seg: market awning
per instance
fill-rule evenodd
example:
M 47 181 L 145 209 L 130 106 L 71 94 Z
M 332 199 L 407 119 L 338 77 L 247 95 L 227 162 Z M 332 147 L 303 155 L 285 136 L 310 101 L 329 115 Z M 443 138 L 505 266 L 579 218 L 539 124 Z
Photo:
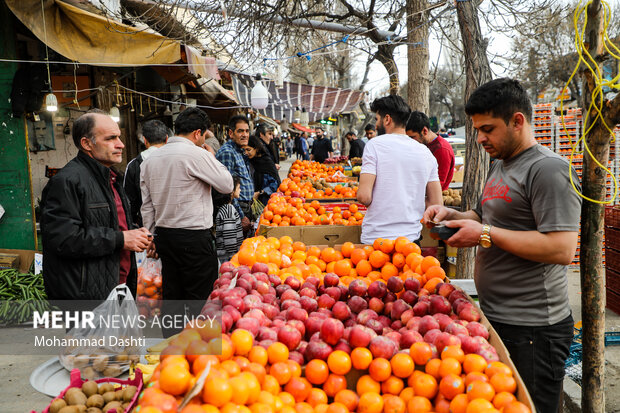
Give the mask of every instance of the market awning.
M 307 127 L 302 126 L 301 124 L 295 123 L 291 123 L 292 126 L 296 129 L 302 132 L 313 133 L 315 132 L 315 130 Z
M 269 104 L 265 110 L 259 110 L 259 113 L 279 121 L 285 116 L 289 123 L 292 119 L 296 107 L 303 108 L 309 113 L 309 121 L 314 122 L 332 115 L 344 112 L 349 112 L 356 108 L 364 97 L 364 92 L 359 90 L 343 89 L 296 83 L 284 82 L 283 87 L 277 88 L 272 80 L 262 80 L 270 95 Z M 251 75 L 236 73 L 231 73 L 233 88 L 238 101 L 243 105 L 250 105 L 251 90 L 256 82 Z
M 89 12 L 58 0 L 44 2 L 45 12 L 45 26 L 43 22 L 43 17 L 40 0 L 6 0 L 7 4 L 17 18 L 43 42 L 51 48 L 68 59 L 82 63 L 96 63 L 100 66 L 132 66 L 173 63 L 181 59 L 181 42 L 151 32 L 138 29 Z

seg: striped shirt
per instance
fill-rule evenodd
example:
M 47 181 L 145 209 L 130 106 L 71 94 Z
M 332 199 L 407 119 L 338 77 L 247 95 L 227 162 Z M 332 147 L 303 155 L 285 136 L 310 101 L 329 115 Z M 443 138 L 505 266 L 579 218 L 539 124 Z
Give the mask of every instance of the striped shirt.
M 239 215 L 232 204 L 226 204 L 220 207 L 216 216 L 216 244 L 218 259 L 222 262 L 229 261 L 234 254 L 238 252 L 243 240 L 243 232 Z

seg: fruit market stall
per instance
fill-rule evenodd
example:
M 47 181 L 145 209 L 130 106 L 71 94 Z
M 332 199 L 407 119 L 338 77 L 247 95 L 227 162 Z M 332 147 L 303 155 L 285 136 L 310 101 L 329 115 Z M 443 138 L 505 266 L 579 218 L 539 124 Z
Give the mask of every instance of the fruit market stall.
M 221 266 L 219 278 L 203 312 L 216 302 L 222 305 L 221 336 L 206 342 L 201 339 L 204 325 L 192 324 L 167 342 L 150 382 L 139 397 L 136 411 L 141 413 L 242 411 L 247 412 L 460 412 L 469 413 L 485 411 L 522 412 L 533 411 L 531 400 L 503 345 L 478 307 L 464 292 L 450 284 L 435 258 L 422 256 L 417 245 L 402 238 L 392 241 L 379 239 L 371 246 L 357 246 L 349 242 L 337 248 L 309 246 L 289 238 L 259 237 L 245 240 L 239 253 Z M 185 394 L 203 377 L 207 378 L 194 398 L 180 411 L 175 408 Z M 265 263 L 258 260 L 264 254 L 281 257 L 279 261 Z M 310 256 L 317 263 L 305 264 Z

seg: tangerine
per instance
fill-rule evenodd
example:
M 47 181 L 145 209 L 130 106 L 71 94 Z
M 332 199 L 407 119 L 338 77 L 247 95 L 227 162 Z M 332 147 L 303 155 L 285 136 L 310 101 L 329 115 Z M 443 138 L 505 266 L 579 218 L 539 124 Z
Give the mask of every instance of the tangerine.
M 498 392 L 494 397 L 492 402 L 495 408 L 500 409 L 504 408 L 507 404 L 517 400 L 513 393 L 505 392 Z
M 318 359 L 313 359 L 306 365 L 305 370 L 305 376 L 309 382 L 316 385 L 320 385 L 324 383 L 327 379 L 329 375 L 330 371 L 328 365 L 325 361 Z
M 379 393 L 381 389 L 380 383 L 376 381 L 369 375 L 364 375 L 358 379 L 356 386 L 357 395 L 361 395 L 368 392 L 374 392 Z
M 429 399 L 433 398 L 437 393 L 438 388 L 436 378 L 427 373 L 423 373 L 418 375 L 413 380 L 412 386 L 414 390 L 415 395 L 425 397 Z
M 329 397 L 333 397 L 340 391 L 346 389 L 347 385 L 346 377 L 334 374 L 330 374 L 327 379 L 323 384 L 323 389 Z
M 378 382 L 381 382 L 388 379 L 391 374 L 391 364 L 387 359 L 383 358 L 376 358 L 370 363 L 369 370 L 369 374 L 371 378 Z
M 183 394 L 188 390 L 192 376 L 188 369 L 184 366 L 180 364 L 170 364 L 160 370 L 159 385 L 162 391 L 175 396 Z
M 458 375 L 453 374 L 449 374 L 442 378 L 439 384 L 439 390 L 440 394 L 448 400 L 452 400 L 455 396 L 464 392 L 465 387 L 463 379 Z
M 357 413 L 380 413 L 383 411 L 384 403 L 383 399 L 379 393 L 375 392 L 368 392 L 361 395 L 358 404 Z
M 359 396 L 353 391 L 348 389 L 345 389 L 338 392 L 334 397 L 334 401 L 343 404 L 350 412 L 354 412 L 358 405 L 359 400 Z
M 485 358 L 477 354 L 472 353 L 465 355 L 463 362 L 463 371 L 467 374 L 473 372 L 484 372 L 487 366 L 487 362 Z
M 507 375 L 507 374 L 499 372 L 495 374 L 490 378 L 490 383 L 494 388 L 497 393 L 502 392 L 506 392 L 513 393 L 516 391 L 517 385 L 516 381 L 512 375 Z
M 212 378 L 205 383 L 203 390 L 202 397 L 203 401 L 216 407 L 220 407 L 229 402 L 232 397 L 232 388 L 227 379 L 217 378 Z
M 330 371 L 335 374 L 344 376 L 346 374 L 351 370 L 351 366 L 352 364 L 350 356 L 345 352 L 341 350 L 336 350 L 329 354 L 327 361 Z
M 426 365 L 431 359 L 433 355 L 432 349 L 429 343 L 423 342 L 416 342 L 411 345 L 410 350 L 410 354 L 415 364 L 420 365 Z
M 395 376 L 401 378 L 406 378 L 410 376 L 415 368 L 414 361 L 411 356 L 405 353 L 398 353 L 393 356 L 390 362 L 392 371 Z
M 429 399 L 425 397 L 415 395 L 408 403 L 408 413 L 427 412 L 432 412 L 432 405 Z
M 467 385 L 466 391 L 468 398 L 470 402 L 475 399 L 484 399 L 488 401 L 492 401 L 495 395 L 495 391 L 492 385 L 489 383 L 481 381 L 474 381 Z
M 351 356 L 352 366 L 356 369 L 360 370 L 364 370 L 368 368 L 373 359 L 372 353 L 369 349 L 361 347 L 357 347 L 351 352 Z

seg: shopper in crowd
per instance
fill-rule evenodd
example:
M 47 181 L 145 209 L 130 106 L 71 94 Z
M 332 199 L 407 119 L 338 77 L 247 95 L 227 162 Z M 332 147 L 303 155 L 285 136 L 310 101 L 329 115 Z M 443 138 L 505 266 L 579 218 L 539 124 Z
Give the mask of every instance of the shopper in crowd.
M 206 133 L 205 145 L 207 145 L 212 148 L 215 153 L 220 149 L 221 145 L 220 141 L 218 139 L 215 135 L 211 130 L 207 130 Z
M 481 307 L 506 346 L 535 404 L 537 412 L 557 412 L 561 396 L 565 364 L 573 337 L 573 321 L 569 304 L 566 271 L 574 256 L 577 247 L 581 205 L 579 178 L 566 160 L 537 143 L 531 127 L 532 106 L 525 89 L 518 81 L 504 78 L 488 82 L 474 91 L 466 104 L 465 110 L 478 133 L 477 140 L 495 161 L 491 166 L 484 190 L 475 209 L 464 212 L 433 205 L 424 214 L 425 223 L 445 221 L 448 227 L 457 228 L 458 232 L 445 242 L 454 247 L 478 247 L 475 270 L 475 281 Z M 569 173 L 577 189 L 572 188 Z
M 307 139 L 308 148 L 308 152 L 311 153 L 313 147 L 314 141 L 315 140 L 312 134 L 310 134 Z
M 253 178 L 255 193 L 254 198 L 259 200 L 264 205 L 266 205 L 272 193 L 276 193 L 281 182 L 277 169 L 275 165 L 258 138 L 251 136 L 247 145 L 242 148 L 249 159 Z
M 238 252 L 243 241 L 243 231 L 239 214 L 233 205 L 233 200 L 239 198 L 240 192 L 240 179 L 236 175 L 233 179 L 233 183 L 234 191 L 228 195 L 227 202 L 220 206 L 218 208 L 215 220 L 216 234 L 216 245 L 218 260 L 222 263 L 230 260 L 233 255 Z
M 165 144 L 168 138 L 168 128 L 164 123 L 158 120 L 151 120 L 146 122 L 142 126 L 142 133 L 146 150 L 141 152 L 138 156 L 130 161 L 127 166 L 123 183 L 124 189 L 130 202 L 132 220 L 137 226 L 142 226 L 143 222 L 140 210 L 142 203 L 140 184 L 140 167 L 143 161 L 147 159 L 153 152 Z
M 295 145 L 294 139 L 290 136 L 286 138 L 285 145 L 286 149 L 287 157 L 292 157 Z
M 302 159 L 303 161 L 303 153 L 301 141 L 303 135 L 299 134 L 295 136 L 294 142 L 294 146 L 297 160 Z
M 370 244 L 377 238 L 395 239 L 400 236 L 405 236 L 411 241 L 417 241 L 420 237 L 422 226 L 420 221 L 427 206 L 438 204 L 442 204 L 442 193 L 437 172 L 437 162 L 427 147 L 408 137 L 405 133 L 405 126 L 410 113 L 409 107 L 401 97 L 394 94 L 374 100 L 370 107 L 375 114 L 378 136 L 367 143 L 364 149 L 357 198 L 362 203 L 369 207 L 362 223 L 361 243 Z
M 374 124 L 367 124 L 364 129 L 365 129 L 365 136 L 360 139 L 365 143 L 366 143 L 377 135 L 376 131 L 375 126 Z
M 438 173 L 441 184 L 442 190 L 448 189 L 453 177 L 455 166 L 455 156 L 451 145 L 443 138 L 430 130 L 430 121 L 425 113 L 418 111 L 413 111 L 410 116 L 406 128 L 406 132 L 408 136 L 427 146 L 436 159 L 438 164 Z
M 324 135 L 324 130 L 320 127 L 316 127 L 316 138 L 313 144 L 313 148 L 311 154 L 310 159 L 317 162 L 323 163 L 327 158 L 331 158 L 333 155 L 333 150 L 331 140 Z
M 274 128 L 264 123 L 258 125 L 255 132 L 257 137 L 259 138 L 263 145 L 264 150 L 270 157 L 275 165 L 277 170 L 281 169 L 280 168 L 279 161 L 279 149 L 274 140 Z
M 126 283 L 135 297 L 137 283 L 136 265 L 133 252 L 142 252 L 150 243 L 149 232 L 146 228 L 132 229 L 133 225 L 129 203 L 116 171 L 111 167 L 122 162 L 123 144 L 120 137 L 121 133 L 117 124 L 110 116 L 99 110 L 93 110 L 74 120 L 72 133 L 74 143 L 79 150 L 77 155 L 54 176 L 49 181 L 42 192 L 41 211 L 41 227 L 43 246 L 43 276 L 47 298 L 57 300 L 104 300 L 116 285 Z
M 241 181 L 241 188 L 240 197 L 233 202 L 241 218 L 244 231 L 247 234 L 251 227 L 254 218 L 251 212 L 251 208 L 254 191 L 253 181 L 250 171 L 247 158 L 244 154 L 242 148 L 247 145 L 250 134 L 249 131 L 249 123 L 247 117 L 240 115 L 236 115 L 230 119 L 228 127 L 228 134 L 229 140 L 222 145 L 216 156 L 219 161 L 226 166 L 231 174 L 239 177 Z
M 355 131 L 348 131 L 345 137 L 349 143 L 349 159 L 356 158 L 361 158 L 363 154 L 365 145 L 361 139 L 358 139 Z
M 162 262 L 162 293 L 164 304 L 162 311 L 166 314 L 176 311 L 166 306 L 169 300 L 191 300 L 189 305 L 193 314 L 198 314 L 202 308 L 198 304 L 209 296 L 217 276 L 217 255 L 211 229 L 213 225 L 213 209 L 211 193 L 212 188 L 223 193 L 230 193 L 233 189 L 233 180 L 231 174 L 215 157 L 213 151 L 203 147 L 211 123 L 206 113 L 199 108 L 189 107 L 181 112 L 175 120 L 175 136 L 169 138 L 167 143 L 142 163 L 141 186 L 143 202 L 141 210 L 145 226 L 155 234 L 154 246 Z M 164 334 L 174 333 L 175 329 L 165 329 Z
M 302 133 L 300 140 L 300 144 L 301 146 L 300 150 L 301 152 L 302 160 L 308 160 L 310 159 L 309 150 L 307 139 L 305 133 Z

